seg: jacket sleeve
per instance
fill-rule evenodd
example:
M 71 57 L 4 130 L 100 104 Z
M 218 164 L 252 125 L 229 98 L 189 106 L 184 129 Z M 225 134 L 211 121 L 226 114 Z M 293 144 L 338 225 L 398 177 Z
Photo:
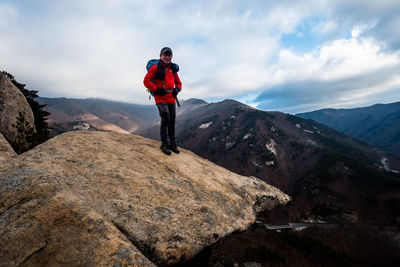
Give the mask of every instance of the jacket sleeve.
M 177 71 L 175 74 L 175 84 L 178 89 L 179 87 L 179 91 L 183 90 L 182 89 L 182 84 L 179 77 Z
M 157 88 L 157 87 L 152 81 L 152 80 L 155 75 L 157 71 L 157 65 L 153 65 L 149 70 L 146 75 L 143 82 L 146 88 L 150 89 L 149 90 L 154 92 Z

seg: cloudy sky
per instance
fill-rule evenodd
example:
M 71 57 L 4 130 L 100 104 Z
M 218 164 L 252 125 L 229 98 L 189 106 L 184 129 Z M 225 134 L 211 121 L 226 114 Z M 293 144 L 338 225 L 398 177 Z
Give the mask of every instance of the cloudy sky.
M 39 90 L 39 96 L 83 98 L 93 97 L 142 104 L 152 104 L 143 85 L 143 78 L 146 73 L 145 65 L 149 59 L 158 58 L 160 49 L 167 45 L 175 51 L 173 61 L 179 64 L 183 90 L 179 97 L 186 99 L 194 97 L 214 101 L 232 98 L 265 110 L 277 110 L 290 113 L 304 112 L 326 107 L 347 108 L 400 101 L 400 0 L 342 0 L 320 1 L 212 0 L 158 0 L 108 0 L 0 0 L 0 68 L 14 75 L 18 81 L 27 84 L 27 88 Z

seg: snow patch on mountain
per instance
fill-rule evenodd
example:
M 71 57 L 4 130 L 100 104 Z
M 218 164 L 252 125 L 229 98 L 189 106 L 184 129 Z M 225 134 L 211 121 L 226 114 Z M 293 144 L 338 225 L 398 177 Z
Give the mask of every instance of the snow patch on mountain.
M 308 143 L 314 146 L 317 146 L 316 142 L 312 141 L 314 140 L 308 139 L 307 142 Z
M 258 161 L 253 160 L 252 163 L 255 167 L 262 168 L 263 166 L 257 162 Z
M 73 130 L 80 131 L 89 131 L 91 127 L 91 125 L 87 122 L 79 122 L 78 124 L 73 126 Z
M 199 128 L 201 129 L 205 129 L 209 127 L 213 122 L 211 121 L 212 122 L 205 123 L 200 125 Z
M 266 161 L 265 165 L 268 166 L 274 166 L 275 164 L 275 162 L 273 161 Z
M 228 150 L 234 146 L 235 142 L 227 142 L 225 145 L 225 149 Z
M 245 140 L 252 136 L 252 134 L 251 133 L 247 133 L 243 138 L 243 140 Z
M 275 155 L 277 155 L 277 146 L 276 142 L 272 139 L 270 139 L 270 142 L 265 145 L 267 149 L 273 153 Z
M 383 158 L 385 157 L 381 158 L 381 163 L 383 167 L 386 171 L 396 173 L 397 173 L 398 175 L 399 171 L 391 169 L 387 161 L 387 158 Z

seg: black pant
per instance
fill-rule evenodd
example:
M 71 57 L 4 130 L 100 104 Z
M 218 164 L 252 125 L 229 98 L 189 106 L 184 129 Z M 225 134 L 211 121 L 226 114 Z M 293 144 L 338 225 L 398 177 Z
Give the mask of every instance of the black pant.
M 159 103 L 158 102 L 157 106 L 161 119 L 160 134 L 162 145 L 166 145 L 166 146 L 170 145 L 172 146 L 176 145 L 175 134 L 175 127 L 176 109 L 175 104 Z

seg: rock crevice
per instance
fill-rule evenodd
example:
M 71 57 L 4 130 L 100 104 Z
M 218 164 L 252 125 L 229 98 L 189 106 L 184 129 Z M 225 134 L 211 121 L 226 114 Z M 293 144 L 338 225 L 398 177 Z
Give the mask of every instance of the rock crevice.
M 36 254 L 40 253 L 40 252 L 46 248 L 47 244 L 47 240 L 45 240 L 44 244 L 41 246 L 32 251 L 32 253 L 28 254 L 25 259 L 23 259 L 21 263 L 17 264 L 19 266 L 23 266 L 27 263 L 29 262 L 30 258 Z

